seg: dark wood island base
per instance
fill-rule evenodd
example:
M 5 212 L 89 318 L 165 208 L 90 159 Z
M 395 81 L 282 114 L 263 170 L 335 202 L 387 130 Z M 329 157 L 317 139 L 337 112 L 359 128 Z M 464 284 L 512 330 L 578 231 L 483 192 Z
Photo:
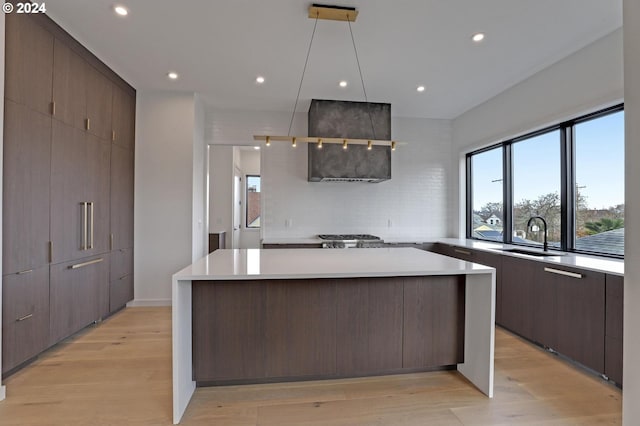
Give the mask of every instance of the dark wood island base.
M 341 378 L 453 368 L 464 361 L 465 321 L 465 275 L 434 276 L 244 280 L 192 281 L 193 380 L 200 386 Z

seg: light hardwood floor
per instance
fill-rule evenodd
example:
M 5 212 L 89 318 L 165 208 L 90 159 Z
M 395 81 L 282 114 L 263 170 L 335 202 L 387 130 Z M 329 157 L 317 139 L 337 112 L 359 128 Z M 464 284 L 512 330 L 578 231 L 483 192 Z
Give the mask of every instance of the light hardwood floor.
M 590 425 L 621 424 L 621 391 L 597 378 L 588 374 L 502 330 L 496 329 L 495 397 L 489 400 L 455 371 L 364 378 L 278 384 L 198 388 L 183 419 L 183 425 L 243 426 L 248 425 L 323 425 L 504 425 L 525 424 L 548 425 Z M 171 425 L 171 317 L 169 308 L 127 308 L 95 327 L 91 327 L 47 352 L 31 365 L 7 379 L 7 399 L 0 403 L 0 425 Z

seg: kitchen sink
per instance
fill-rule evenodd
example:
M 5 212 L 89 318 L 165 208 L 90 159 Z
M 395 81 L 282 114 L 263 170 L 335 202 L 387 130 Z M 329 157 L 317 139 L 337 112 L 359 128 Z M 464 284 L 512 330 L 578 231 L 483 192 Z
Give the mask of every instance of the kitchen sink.
M 501 249 L 497 249 L 504 252 L 520 254 L 540 257 L 559 256 L 563 256 L 567 254 L 566 252 L 548 251 L 546 252 L 538 250 L 531 250 L 516 248 L 505 248 Z

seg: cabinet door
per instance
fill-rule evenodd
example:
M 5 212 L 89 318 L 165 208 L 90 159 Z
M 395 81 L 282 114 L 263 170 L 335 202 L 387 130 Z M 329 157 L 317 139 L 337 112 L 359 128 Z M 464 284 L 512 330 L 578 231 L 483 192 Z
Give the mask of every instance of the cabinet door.
M 42 113 L 51 114 L 51 107 L 53 64 L 53 51 L 54 39 L 52 35 L 40 26 L 36 24 L 30 16 L 22 14 L 5 14 L 6 29 L 5 52 L 5 97 Z
M 266 285 L 264 281 L 220 282 L 194 281 L 192 286 L 193 314 L 193 355 L 194 375 L 195 381 L 205 381 L 264 378 L 265 373 L 265 297 Z
M 393 281 L 388 278 L 355 278 L 341 280 L 337 288 L 337 374 L 348 375 L 399 370 L 402 366 L 403 279 Z
M 133 247 L 133 226 L 134 192 L 134 154 L 131 150 L 112 144 L 111 165 L 111 232 L 113 236 L 113 249 L 128 248 Z
M 113 90 L 112 122 L 113 130 L 113 142 L 118 145 L 131 150 L 134 150 L 135 128 L 135 116 L 136 100 L 135 95 L 130 95 L 122 89 L 114 85 Z
M 63 43 L 56 38 L 54 46 L 53 93 L 53 101 L 55 106 L 53 116 L 57 119 L 77 129 L 84 129 L 87 116 L 85 62 L 82 58 Z
M 105 309 L 104 295 L 108 293 L 108 274 L 109 270 L 108 258 L 102 256 L 83 259 L 79 261 L 68 262 L 51 266 L 50 279 L 50 342 L 53 344 L 69 336 L 95 321 L 101 317 L 101 311 Z
M 621 385 L 623 376 L 623 306 L 624 284 L 624 278 L 620 276 L 606 275 L 606 307 L 605 314 L 606 318 L 605 331 L 605 374 L 612 380 Z
M 528 339 L 533 340 L 533 295 L 535 280 L 536 262 L 504 256 L 502 260 L 502 305 L 501 309 L 502 315 L 502 325 L 506 328 Z
M 108 252 L 110 248 L 110 216 L 111 212 L 110 205 L 110 167 L 111 143 L 86 133 L 87 165 L 86 179 L 87 189 L 86 199 L 90 204 L 88 208 L 89 212 L 88 223 L 88 249 L 85 256 Z
M 89 121 L 87 125 L 87 131 L 92 134 L 102 139 L 111 141 L 112 137 L 112 83 L 101 73 L 89 64 L 86 64 L 86 88 L 87 110 L 87 118 Z
M 533 291 L 533 317 L 534 315 L 532 340 L 547 348 L 558 350 L 558 323 L 559 319 L 558 314 L 558 294 L 557 276 L 552 276 L 548 273 L 544 272 L 545 263 L 537 262 L 533 280 L 534 284 Z
M 88 206 L 84 203 L 89 202 L 86 191 L 87 169 L 87 146 L 84 132 L 53 119 L 51 177 L 51 239 L 53 244 L 52 257 L 52 263 L 58 263 L 64 261 L 86 257 L 86 250 L 89 238 L 86 225 L 89 218 Z
M 133 277 L 133 248 L 123 249 L 114 250 L 111 254 L 110 292 L 109 296 L 110 312 L 114 312 L 124 306 L 126 303 L 134 298 Z
M 588 271 L 583 271 L 570 268 L 556 266 L 547 268 L 546 280 L 557 286 L 557 321 L 556 325 L 558 338 L 557 345 L 557 351 L 598 372 L 604 372 L 605 308 L 605 283 L 604 274 Z M 549 270 L 573 273 L 577 277 L 572 277 L 555 273 Z
M 266 377 L 314 376 L 336 374 L 336 283 L 331 280 L 302 281 L 298 280 L 283 280 L 267 282 L 266 327 L 266 352 L 269 356 L 266 361 Z
M 49 346 L 49 266 L 44 266 L 26 273 L 6 275 L 3 277 L 2 298 L 3 302 L 2 313 L 2 373 L 6 372 L 35 356 Z
M 51 118 L 26 107 L 7 100 L 5 104 L 4 136 L 3 225 L 4 244 L 3 257 L 3 273 L 14 273 L 48 264 L 50 176 L 51 150 Z
M 464 361 L 465 283 L 465 276 L 437 276 L 432 277 L 405 277 L 404 282 L 403 368 L 423 368 L 456 364 Z

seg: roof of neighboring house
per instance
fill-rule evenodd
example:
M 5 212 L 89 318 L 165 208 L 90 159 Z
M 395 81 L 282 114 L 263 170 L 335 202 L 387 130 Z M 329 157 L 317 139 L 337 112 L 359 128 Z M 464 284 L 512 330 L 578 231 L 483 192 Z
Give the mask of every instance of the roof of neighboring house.
M 600 233 L 579 238 L 576 239 L 576 249 L 581 250 L 607 253 L 623 255 L 624 253 L 624 228 L 620 228 L 613 230 L 607 231 Z

